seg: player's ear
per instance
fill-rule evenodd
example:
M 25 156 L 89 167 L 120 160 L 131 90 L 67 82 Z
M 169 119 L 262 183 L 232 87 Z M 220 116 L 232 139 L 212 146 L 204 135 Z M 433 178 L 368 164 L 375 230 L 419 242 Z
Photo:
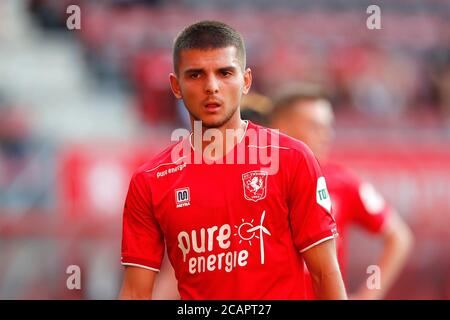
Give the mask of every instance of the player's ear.
M 169 78 L 172 91 L 174 95 L 177 99 L 182 99 L 182 97 L 179 83 L 176 74 L 172 73 L 170 73 Z
M 250 68 L 246 68 L 245 72 L 244 73 L 244 83 L 243 94 L 247 94 L 249 92 L 252 82 L 252 73 Z

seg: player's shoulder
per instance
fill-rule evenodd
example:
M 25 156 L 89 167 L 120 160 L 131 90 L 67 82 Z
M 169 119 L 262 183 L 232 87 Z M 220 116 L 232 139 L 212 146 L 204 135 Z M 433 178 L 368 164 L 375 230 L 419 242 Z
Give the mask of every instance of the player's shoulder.
M 181 141 L 175 142 L 171 144 L 163 150 L 142 165 L 133 173 L 133 177 L 145 174 L 146 176 L 150 176 L 155 175 L 159 172 L 160 169 L 167 169 L 171 167 L 176 166 L 181 164 L 184 157 L 174 154 L 174 149 L 185 141 L 183 140 Z
M 287 156 L 314 157 L 313 153 L 305 143 L 301 141 L 291 137 L 279 131 L 280 130 L 265 127 L 251 123 L 250 122 L 249 127 L 256 130 L 260 138 L 258 140 L 258 148 L 276 148 L 280 150 L 284 150 L 286 152 L 280 152 L 280 156 Z M 260 139 L 263 135 L 265 139 Z

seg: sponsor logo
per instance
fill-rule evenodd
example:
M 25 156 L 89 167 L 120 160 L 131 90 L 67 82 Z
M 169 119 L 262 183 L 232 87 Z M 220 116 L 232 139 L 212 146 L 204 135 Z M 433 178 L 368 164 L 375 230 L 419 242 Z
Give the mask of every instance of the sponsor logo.
M 167 175 L 179 172 L 186 168 L 187 163 L 183 163 L 181 164 L 176 166 L 172 168 L 162 170 L 157 172 L 156 176 L 159 180 L 159 178 L 167 176 Z M 173 164 L 172 162 L 171 164 Z
M 209 272 L 217 270 L 225 270 L 225 272 L 232 272 L 235 268 L 244 267 L 248 264 L 248 259 L 250 255 L 257 254 L 254 250 L 241 249 L 235 250 L 236 246 L 232 246 L 232 228 L 230 224 L 224 224 L 220 226 L 215 225 L 208 228 L 201 228 L 198 230 L 182 231 L 177 235 L 178 246 L 183 256 L 183 260 L 187 265 L 188 270 L 190 274 Z M 233 235 L 239 239 L 239 245 L 246 241 L 252 248 L 252 239 L 258 239 L 260 247 L 260 261 L 263 265 L 265 261 L 264 241 L 267 236 L 272 236 L 268 229 L 263 225 L 265 216 L 265 211 L 263 211 L 258 224 L 253 224 L 254 219 L 247 223 L 243 218 L 240 225 L 234 225 L 236 231 Z
M 190 205 L 190 189 L 187 187 L 183 188 L 180 188 L 175 190 L 175 197 L 176 207 L 178 208 L 185 207 Z
M 233 235 L 240 237 L 239 245 L 244 241 L 248 241 L 249 244 L 252 245 L 251 239 L 255 238 L 259 239 L 260 245 L 260 256 L 261 264 L 264 264 L 265 259 L 264 250 L 264 243 L 263 238 L 264 234 L 271 236 L 271 234 L 266 227 L 263 226 L 263 223 L 265 215 L 265 211 L 261 214 L 260 224 L 255 226 L 253 224 L 253 219 L 249 222 L 245 222 L 242 218 L 242 224 L 239 226 L 234 225 L 238 232 Z
M 318 178 L 317 182 L 316 191 L 316 202 L 325 209 L 326 209 L 328 213 L 331 213 L 331 201 L 327 188 L 325 179 L 323 176 Z

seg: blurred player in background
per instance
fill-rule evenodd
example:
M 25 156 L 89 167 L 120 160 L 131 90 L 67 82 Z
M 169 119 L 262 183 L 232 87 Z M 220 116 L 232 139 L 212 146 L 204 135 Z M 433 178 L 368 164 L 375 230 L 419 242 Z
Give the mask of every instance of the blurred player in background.
M 290 136 L 305 142 L 312 150 L 319 161 L 322 167 L 332 201 L 334 215 L 340 236 L 337 242 L 338 257 L 342 272 L 345 280 L 346 251 L 347 247 L 346 241 L 349 227 L 354 224 L 360 226 L 366 230 L 377 235 L 383 239 L 383 249 L 377 265 L 380 269 L 381 285 L 379 289 L 368 289 L 365 281 L 351 299 L 382 299 L 387 293 L 397 277 L 404 264 L 412 246 L 413 239 L 411 231 L 395 210 L 383 198 L 374 188 L 371 184 L 363 181 L 344 167 L 331 162 L 329 158 L 329 151 L 333 136 L 333 130 L 334 114 L 330 103 L 320 87 L 313 84 L 294 84 L 284 88 L 275 96 L 274 107 L 270 117 L 271 126 Z
M 132 178 L 125 203 L 123 221 L 122 262 L 125 272 L 120 299 L 151 299 L 156 275 L 160 269 L 165 247 L 177 280 L 181 299 L 306 299 L 304 264 L 308 266 L 316 296 L 322 299 L 346 299 L 346 293 L 336 256 L 336 226 L 331 211 L 331 203 L 326 191 L 326 183 L 319 166 L 310 149 L 302 142 L 241 119 L 240 102 L 242 95 L 248 94 L 252 81 L 251 70 L 246 67 L 244 42 L 241 35 L 225 24 L 214 21 L 203 21 L 187 27 L 177 37 L 174 44 L 174 72 L 170 76 L 171 89 L 176 97 L 183 100 L 189 113 L 193 131 L 200 120 L 202 133 L 213 127 L 225 141 L 209 155 L 205 153 L 213 143 L 194 132 L 168 148 L 136 171 Z M 270 149 L 272 155 L 277 154 L 278 169 L 270 175 L 261 161 L 225 164 L 215 162 L 230 153 L 237 153 L 237 147 L 247 149 Z M 197 155 L 203 158 L 201 163 L 195 162 Z M 251 139 L 250 134 L 255 134 L 257 139 Z M 320 193 L 326 195 L 322 198 L 316 197 Z
M 273 107 L 272 101 L 267 97 L 259 93 L 253 92 L 247 95 L 243 96 L 240 107 L 242 119 L 251 121 L 257 124 L 264 126 L 268 126 L 270 113 L 272 111 Z

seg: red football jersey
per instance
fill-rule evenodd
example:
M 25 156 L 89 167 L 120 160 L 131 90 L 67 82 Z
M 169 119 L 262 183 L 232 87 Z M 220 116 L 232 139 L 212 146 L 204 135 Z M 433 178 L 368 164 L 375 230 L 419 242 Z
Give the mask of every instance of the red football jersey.
M 125 204 L 123 219 L 122 264 L 142 267 L 159 272 L 165 245 L 178 282 L 181 299 L 306 299 L 304 264 L 301 252 L 336 236 L 335 222 L 331 214 L 331 204 L 319 165 L 312 153 L 303 143 L 272 130 L 248 122 L 245 134 L 230 153 L 236 155 L 244 149 L 246 160 L 235 164 L 217 164 L 195 163 L 196 151 L 187 138 L 171 146 L 154 159 L 142 167 L 133 175 Z M 250 156 L 256 152 L 267 152 L 271 161 L 279 161 L 278 171 L 269 169 L 267 158 Z M 177 158 L 175 150 L 185 149 L 187 145 L 188 152 Z
M 330 194 L 333 209 L 332 213 L 335 219 L 339 236 L 336 242 L 338 259 L 342 275 L 345 280 L 345 270 L 347 254 L 346 250 L 347 246 L 346 240 L 349 229 L 352 225 L 358 225 L 364 229 L 372 233 L 381 233 L 384 225 L 391 210 L 391 208 L 374 188 L 370 183 L 362 181 L 354 174 L 340 165 L 328 163 L 322 165 L 322 170 L 327 182 L 328 190 Z M 307 281 L 310 293 L 309 298 L 314 298 L 310 276 L 307 271 Z
M 372 233 L 378 233 L 382 232 L 384 224 L 390 212 L 390 207 L 370 183 L 361 181 L 357 176 L 348 170 L 336 164 L 324 164 L 322 167 L 324 175 L 327 180 L 328 189 L 330 193 L 333 209 L 333 215 L 336 221 L 338 231 L 341 236 L 337 240 L 337 252 L 341 268 L 346 265 L 346 259 L 347 255 L 346 250 L 346 242 L 348 230 L 351 225 L 358 225 L 364 229 Z

